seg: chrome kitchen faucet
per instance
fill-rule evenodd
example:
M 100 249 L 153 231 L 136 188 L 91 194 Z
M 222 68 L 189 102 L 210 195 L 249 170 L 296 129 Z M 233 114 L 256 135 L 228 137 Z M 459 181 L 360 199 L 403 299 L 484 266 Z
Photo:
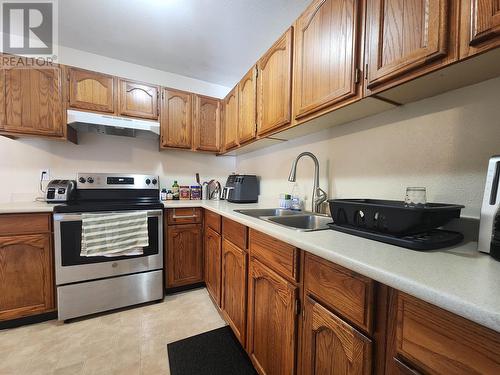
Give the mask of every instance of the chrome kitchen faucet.
M 314 179 L 313 183 L 312 204 L 311 208 L 314 213 L 320 213 L 321 209 L 321 204 L 327 199 L 327 195 L 319 186 L 319 162 L 315 155 L 310 152 L 301 152 L 296 158 L 293 162 L 289 176 L 288 181 L 292 182 L 296 182 L 296 174 L 297 164 L 300 158 L 304 156 L 309 156 L 313 160 L 314 164 Z

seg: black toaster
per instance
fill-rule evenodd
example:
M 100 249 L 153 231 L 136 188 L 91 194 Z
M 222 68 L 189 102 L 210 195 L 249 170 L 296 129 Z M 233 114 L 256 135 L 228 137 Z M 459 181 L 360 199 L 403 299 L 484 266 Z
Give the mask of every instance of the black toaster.
M 223 191 L 223 198 L 229 202 L 236 203 L 256 203 L 258 200 L 258 196 L 260 192 L 259 181 L 256 175 L 248 175 L 234 174 L 229 176 L 227 180 L 226 185 Z

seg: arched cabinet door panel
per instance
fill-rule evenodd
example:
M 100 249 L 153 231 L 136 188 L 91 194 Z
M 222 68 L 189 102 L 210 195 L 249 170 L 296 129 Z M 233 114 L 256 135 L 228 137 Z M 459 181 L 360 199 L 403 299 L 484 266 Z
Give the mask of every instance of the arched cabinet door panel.
M 457 42 L 458 2 L 447 0 L 373 0 L 367 2 L 367 20 L 366 24 L 367 46 L 365 53 L 366 66 L 367 88 L 374 91 L 380 88 L 389 87 L 416 77 L 425 73 L 439 68 L 457 59 L 456 42 Z
M 159 87 L 153 85 L 149 85 L 122 79 L 119 80 L 119 115 L 143 118 L 148 119 L 157 120 L 159 115 L 158 96 L 159 98 Z
M 295 34 L 294 43 L 294 118 L 299 122 L 324 110 L 330 110 L 358 96 L 360 87 L 359 72 L 359 53 L 361 29 L 361 16 L 360 11 L 361 1 L 353 0 L 315 0 L 297 20 L 294 29 Z
M 0 321 L 52 311 L 55 307 L 53 272 L 54 272 L 53 259 L 50 234 L 36 234 L 34 235 L 0 236 Z
M 303 327 L 303 346 L 302 375 L 318 375 L 322 374 L 368 375 L 372 373 L 372 341 L 313 299 L 306 296 L 304 312 L 305 316 Z
M 182 91 L 170 89 L 164 89 L 162 95 L 161 126 L 161 147 L 171 147 L 176 148 L 191 149 L 192 145 L 192 98 L 190 93 Z
M 252 361 L 261 374 L 295 374 L 295 352 L 297 337 L 297 319 L 298 287 L 288 281 L 254 258 L 250 259 L 250 264 L 248 294 L 248 352 Z
M 222 248 L 222 290 L 221 309 L 227 321 L 231 327 L 235 335 L 243 346 L 245 346 L 246 334 L 245 336 L 246 326 L 246 302 L 247 280 L 247 253 L 233 244 L 226 239 L 223 239 Z
M 116 113 L 115 96 L 116 77 L 100 73 L 74 68 L 68 68 L 69 92 L 69 106 L 70 108 L 109 113 Z
M 221 103 L 219 99 L 194 94 L 194 112 L 193 116 L 194 126 L 194 148 L 197 150 L 219 152 L 221 143 Z
M 278 129 L 290 124 L 291 120 L 292 52 L 293 36 L 293 28 L 291 27 L 266 53 L 257 64 L 257 134 L 263 135 L 273 130 Z
M 228 150 L 237 146 L 238 146 L 238 127 L 239 115 L 238 86 L 236 86 L 226 97 L 224 100 L 224 150 Z

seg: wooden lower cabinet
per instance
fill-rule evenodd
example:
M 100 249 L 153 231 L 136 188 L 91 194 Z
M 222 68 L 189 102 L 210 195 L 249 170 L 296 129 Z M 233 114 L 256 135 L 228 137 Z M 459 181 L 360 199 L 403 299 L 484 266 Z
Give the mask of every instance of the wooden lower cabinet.
M 304 312 L 305 316 L 302 334 L 303 341 L 302 348 L 302 370 L 301 374 L 306 375 L 341 375 L 367 375 L 372 373 L 372 343 L 373 342 L 319 303 L 307 296 L 305 302 Z
M 260 374 L 270 375 L 295 374 L 295 355 L 297 335 L 298 292 L 299 288 L 256 260 L 250 259 L 248 295 L 248 353 L 255 367 Z
M 208 291 L 218 306 L 220 307 L 221 303 L 221 251 L 222 253 L 221 244 L 221 235 L 217 233 L 212 229 L 208 227 L 205 227 L 205 232 L 204 236 L 205 240 L 205 282 Z
M 234 333 L 242 345 L 245 346 L 246 314 L 247 273 L 247 253 L 224 238 L 222 248 L 222 290 L 221 309 L 226 320 L 233 330 Z
M 166 288 L 173 288 L 203 282 L 203 257 L 202 228 L 201 224 L 183 224 L 179 225 L 167 226 L 167 244 L 165 260 L 166 261 L 165 272 Z
M 0 321 L 18 318 L 53 311 L 55 307 L 54 286 L 54 270 L 52 245 L 50 232 L 42 234 L 29 234 L 0 236 Z
M 444 310 L 401 292 L 393 291 L 390 306 L 388 333 L 386 375 L 409 374 L 452 374 L 456 375 L 477 374 L 491 375 L 500 374 L 500 334 Z

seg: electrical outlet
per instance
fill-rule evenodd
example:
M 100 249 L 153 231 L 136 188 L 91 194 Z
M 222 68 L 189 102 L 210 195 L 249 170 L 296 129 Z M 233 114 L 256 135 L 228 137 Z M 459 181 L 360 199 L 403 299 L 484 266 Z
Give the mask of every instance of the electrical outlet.
M 50 169 L 46 168 L 47 169 L 40 169 L 40 174 L 39 174 L 41 181 L 49 181 L 50 179 Z

